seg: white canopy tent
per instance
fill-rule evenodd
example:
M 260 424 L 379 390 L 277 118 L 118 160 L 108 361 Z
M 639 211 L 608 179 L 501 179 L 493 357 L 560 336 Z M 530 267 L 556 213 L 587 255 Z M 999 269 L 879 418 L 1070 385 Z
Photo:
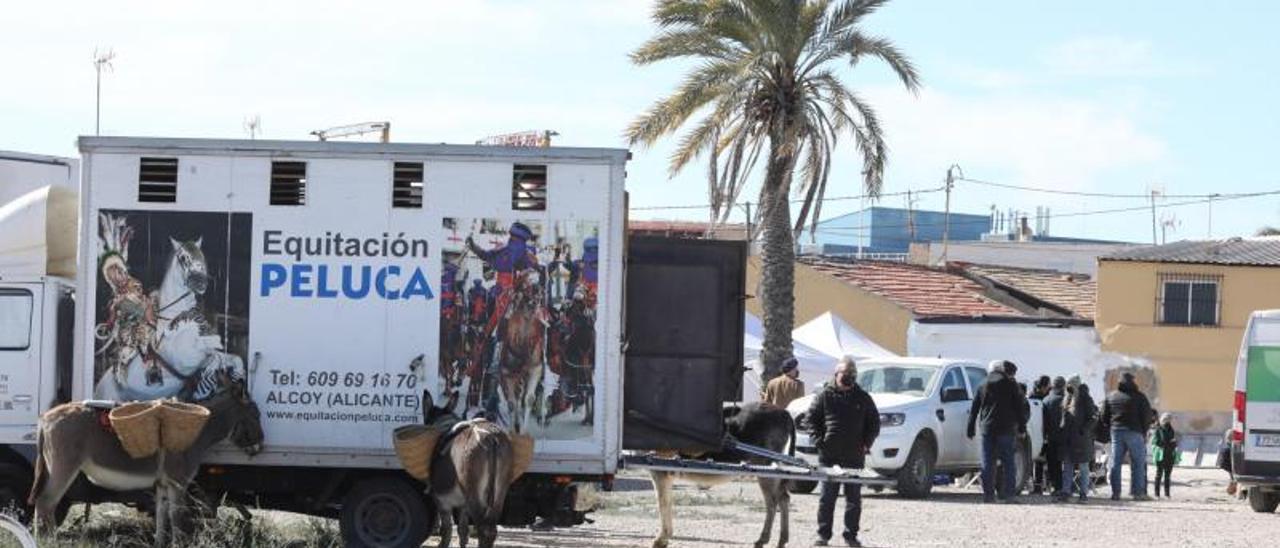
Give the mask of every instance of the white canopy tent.
M 763 369 L 759 357 L 763 343 L 764 331 L 761 319 L 746 312 L 744 327 L 744 358 L 747 369 L 744 373 L 743 397 L 746 402 L 758 401 L 763 388 L 760 378 Z M 800 378 L 805 384 L 806 390 L 811 392 L 831 377 L 834 365 L 839 357 L 820 351 L 793 339 L 793 354 L 799 362 Z
M 896 355 L 885 349 L 854 328 L 838 316 L 828 311 L 795 329 L 792 334 L 794 341 L 815 349 L 829 356 L 849 356 L 857 360 L 892 357 Z
M 47 275 L 74 277 L 76 268 L 76 233 L 78 210 L 76 192 L 62 187 L 47 186 L 27 193 L 0 207 L 0 274 L 16 277 L 39 277 Z

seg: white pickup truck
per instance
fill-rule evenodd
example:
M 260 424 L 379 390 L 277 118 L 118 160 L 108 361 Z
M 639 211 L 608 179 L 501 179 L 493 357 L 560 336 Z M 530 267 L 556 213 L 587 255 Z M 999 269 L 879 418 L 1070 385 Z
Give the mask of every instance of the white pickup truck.
M 929 358 L 888 358 L 858 363 L 858 384 L 872 396 L 880 412 L 881 430 L 867 458 L 866 468 L 881 476 L 897 479 L 895 490 L 904 497 L 925 498 L 930 493 L 937 475 L 959 476 L 979 470 L 981 461 L 981 435 L 971 440 L 966 435 L 967 421 L 973 396 L 987 376 L 984 366 L 970 361 Z M 1019 440 L 1016 446 L 1018 492 L 1029 482 L 1034 456 L 1040 453 L 1042 442 L 1042 416 L 1040 402 L 1032 400 L 1027 437 Z M 791 403 L 787 408 L 797 423 L 796 453 L 816 463 L 816 449 L 808 434 L 806 416 L 814 395 L 810 394 Z M 815 487 L 811 484 L 801 483 L 793 487 L 793 491 L 808 492 Z

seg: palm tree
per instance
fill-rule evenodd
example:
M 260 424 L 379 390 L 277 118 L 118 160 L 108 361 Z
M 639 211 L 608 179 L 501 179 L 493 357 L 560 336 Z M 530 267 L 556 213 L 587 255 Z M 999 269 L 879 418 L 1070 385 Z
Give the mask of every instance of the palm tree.
M 842 82 L 837 72 L 840 62 L 854 66 L 868 56 L 885 62 L 912 94 L 919 90 L 919 75 L 910 60 L 888 39 L 863 33 L 861 20 L 885 4 L 889 0 L 658 0 L 652 16 L 660 31 L 630 55 L 638 66 L 681 57 L 698 63 L 675 92 L 656 102 L 630 125 L 626 133 L 632 145 L 648 146 L 680 129 L 696 115 L 703 115 L 681 138 L 669 162 L 672 177 L 701 155 L 709 155 L 709 189 L 713 220 L 726 218 L 762 152 L 766 163 L 759 197 L 760 209 L 763 324 L 766 332 L 761 355 L 765 382 L 777 375 L 781 362 L 792 355 L 791 332 L 794 321 L 794 239 L 810 217 L 816 226 L 826 188 L 832 160 L 839 136 L 850 134 L 863 161 L 862 184 L 865 194 L 878 195 L 888 155 L 883 132 L 873 108 Z M 792 224 L 791 205 L 792 177 L 800 169 L 800 212 Z
M 1255 236 L 1262 237 L 1276 236 L 1280 236 L 1280 229 L 1272 226 L 1265 226 L 1255 231 Z

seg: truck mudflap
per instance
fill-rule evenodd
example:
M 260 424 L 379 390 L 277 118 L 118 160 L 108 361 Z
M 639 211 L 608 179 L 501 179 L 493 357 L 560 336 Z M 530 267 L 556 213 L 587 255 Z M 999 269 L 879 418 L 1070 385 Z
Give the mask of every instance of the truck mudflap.
M 732 463 L 704 460 L 659 457 L 652 455 L 629 455 L 624 457 L 624 466 L 628 468 L 645 469 L 660 471 L 707 475 L 745 476 L 801 481 L 811 481 L 861 484 L 871 486 L 891 487 L 895 485 L 895 480 L 888 478 L 862 476 L 858 470 L 835 467 L 806 467 L 775 463 L 768 464 Z

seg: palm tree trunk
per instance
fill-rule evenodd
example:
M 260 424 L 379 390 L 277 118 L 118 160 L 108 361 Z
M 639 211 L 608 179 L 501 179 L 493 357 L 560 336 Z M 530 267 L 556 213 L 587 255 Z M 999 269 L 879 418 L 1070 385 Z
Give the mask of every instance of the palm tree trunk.
M 779 143 L 776 139 L 770 146 L 773 150 L 767 167 L 762 195 L 762 211 L 761 226 L 762 233 L 761 262 L 761 301 L 763 313 L 764 340 L 760 358 L 763 366 L 762 381 L 766 383 L 779 374 L 782 362 L 793 355 L 791 334 L 794 324 L 794 273 L 795 253 L 790 214 L 789 190 L 794 155 L 780 151 Z

